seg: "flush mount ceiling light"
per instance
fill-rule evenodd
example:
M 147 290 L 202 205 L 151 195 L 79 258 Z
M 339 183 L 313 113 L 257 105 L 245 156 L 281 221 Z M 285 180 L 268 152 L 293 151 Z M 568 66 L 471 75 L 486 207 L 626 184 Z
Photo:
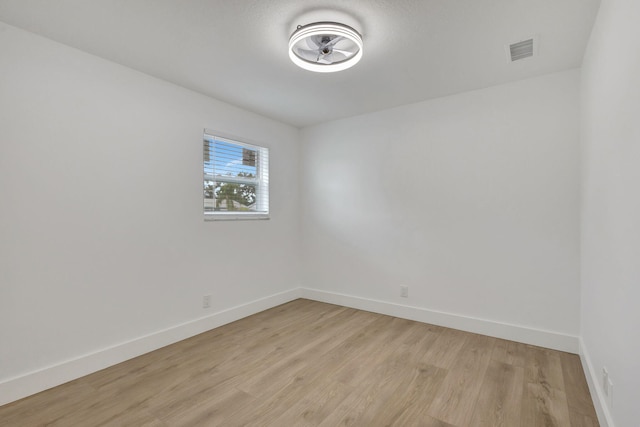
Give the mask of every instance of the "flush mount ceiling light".
M 289 41 L 289 56 L 294 63 L 304 69 L 317 72 L 334 72 L 344 70 L 353 66 L 361 59 L 363 51 L 362 37 L 357 31 L 347 25 L 331 22 L 319 22 L 297 27 Z

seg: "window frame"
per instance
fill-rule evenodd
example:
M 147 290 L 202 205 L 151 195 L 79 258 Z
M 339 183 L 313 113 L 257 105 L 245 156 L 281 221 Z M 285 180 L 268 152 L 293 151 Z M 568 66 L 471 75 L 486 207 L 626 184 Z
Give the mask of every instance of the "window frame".
M 203 179 L 202 208 L 205 221 L 244 220 L 266 220 L 270 219 L 270 208 L 269 195 L 270 191 L 269 174 L 269 148 L 246 139 L 220 132 L 208 129 L 204 129 L 203 136 L 203 150 L 202 167 Z M 204 184 L 207 180 L 207 175 L 205 171 L 205 161 L 204 144 L 213 141 L 218 141 L 239 146 L 258 151 L 258 158 L 256 161 L 256 178 L 250 178 L 229 176 L 224 182 L 231 182 L 243 184 L 250 184 L 256 186 L 256 205 L 261 211 L 233 211 L 229 212 L 223 211 L 217 211 L 209 212 L 205 211 L 204 203 L 207 200 L 204 195 Z M 215 158 L 215 151 L 210 153 L 212 163 Z M 263 190 L 266 186 L 266 192 Z

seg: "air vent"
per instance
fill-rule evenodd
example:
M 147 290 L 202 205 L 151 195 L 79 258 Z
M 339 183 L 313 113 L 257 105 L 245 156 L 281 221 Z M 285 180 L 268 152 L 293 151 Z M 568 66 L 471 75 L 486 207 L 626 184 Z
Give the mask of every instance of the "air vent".
M 527 40 L 522 41 L 509 45 L 510 58 L 511 62 L 534 56 L 534 39 L 532 38 Z

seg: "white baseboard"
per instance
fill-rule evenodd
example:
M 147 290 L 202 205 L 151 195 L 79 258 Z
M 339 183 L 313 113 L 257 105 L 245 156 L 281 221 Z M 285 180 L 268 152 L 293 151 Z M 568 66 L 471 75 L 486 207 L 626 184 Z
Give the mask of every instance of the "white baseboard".
M 600 377 L 593 367 L 590 357 L 583 340 L 580 337 L 579 342 L 579 353 L 585 373 L 590 392 L 598 418 L 599 423 L 601 427 L 615 427 L 612 416 L 606 403 L 606 398 L 600 384 Z
M 393 303 L 348 295 L 307 288 L 301 288 L 301 297 L 314 300 L 402 318 L 461 330 L 524 343 L 572 353 L 577 354 L 579 350 L 579 341 L 577 336 L 482 319 L 441 312 L 418 307 L 402 305 Z
M 223 325 L 293 300 L 300 298 L 300 289 L 293 289 L 221 311 L 204 317 L 106 348 L 69 360 L 0 382 L 0 406 L 81 377 L 119 363 Z

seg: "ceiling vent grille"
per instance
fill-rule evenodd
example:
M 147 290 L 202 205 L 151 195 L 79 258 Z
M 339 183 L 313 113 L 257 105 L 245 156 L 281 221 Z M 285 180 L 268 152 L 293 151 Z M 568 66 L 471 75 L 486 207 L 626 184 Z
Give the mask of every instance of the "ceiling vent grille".
M 509 45 L 510 58 L 511 62 L 512 62 L 534 56 L 534 39 L 532 38 L 527 40 L 522 41 Z

